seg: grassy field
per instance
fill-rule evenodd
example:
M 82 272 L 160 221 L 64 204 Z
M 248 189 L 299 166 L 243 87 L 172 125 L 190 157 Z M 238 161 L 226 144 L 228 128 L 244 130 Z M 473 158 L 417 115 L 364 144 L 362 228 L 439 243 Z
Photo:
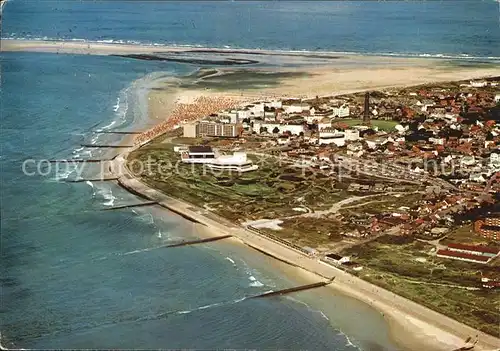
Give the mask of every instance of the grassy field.
M 462 322 L 495 336 L 500 336 L 499 328 L 500 318 L 498 311 L 500 307 L 499 292 L 492 290 L 468 290 L 464 288 L 480 288 L 481 273 L 498 274 L 498 269 L 494 264 L 484 265 L 438 258 L 432 255 L 435 249 L 432 245 L 414 240 L 406 237 L 394 237 L 384 236 L 374 241 L 348 249 L 343 253 L 355 256 L 355 260 L 365 267 L 358 275 L 364 279 L 408 298 Z
M 480 245 L 488 245 L 490 241 L 474 233 L 473 227 L 472 223 L 468 225 L 464 225 L 457 228 L 450 232 L 445 238 L 440 241 L 441 244 L 445 245 L 452 242 L 457 242 L 465 244 Z
M 371 122 L 372 126 L 377 126 L 380 130 L 391 131 L 395 128 L 394 127 L 399 123 L 397 121 L 375 120 L 372 119 Z M 337 119 L 332 121 L 334 122 L 332 123 L 341 122 L 339 123 L 344 123 L 350 126 L 361 125 L 363 125 L 363 121 L 360 119 Z

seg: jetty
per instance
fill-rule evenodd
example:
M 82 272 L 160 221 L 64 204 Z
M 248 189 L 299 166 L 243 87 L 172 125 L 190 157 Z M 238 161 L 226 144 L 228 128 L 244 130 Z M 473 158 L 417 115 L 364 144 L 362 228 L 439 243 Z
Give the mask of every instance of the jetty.
M 232 237 L 232 235 L 221 235 L 223 236 L 210 237 L 212 238 L 197 239 L 189 241 L 184 241 L 179 243 L 167 245 L 165 247 L 171 248 L 176 247 L 188 246 L 198 244 L 216 241 Z
M 159 203 L 155 201 L 148 201 L 150 202 L 145 202 L 134 204 L 124 205 L 106 208 L 101 210 L 106 211 L 108 211 L 122 209 L 138 207 L 142 207 L 147 206 L 156 205 Z
M 258 295 L 251 297 L 254 298 L 261 298 L 275 296 L 280 296 L 288 294 L 295 292 L 309 290 L 321 287 L 323 287 L 331 283 L 334 279 L 335 278 L 333 278 L 328 281 L 324 281 L 300 286 L 283 289 L 275 291 L 268 292 Z
M 118 180 L 118 178 L 116 177 L 111 177 L 107 178 L 102 178 L 88 179 L 84 179 L 82 178 L 78 179 L 66 180 L 66 182 L 75 183 L 84 182 L 88 181 L 93 182 L 112 181 Z
M 98 144 L 81 144 L 82 147 L 93 148 L 131 148 L 134 146 L 132 145 L 116 145 Z
M 94 133 L 101 134 L 110 134 L 127 135 L 136 135 L 141 134 L 144 132 L 136 131 L 94 131 Z
M 56 159 L 54 160 L 48 160 L 49 163 L 95 163 L 106 162 L 113 161 L 110 159 Z

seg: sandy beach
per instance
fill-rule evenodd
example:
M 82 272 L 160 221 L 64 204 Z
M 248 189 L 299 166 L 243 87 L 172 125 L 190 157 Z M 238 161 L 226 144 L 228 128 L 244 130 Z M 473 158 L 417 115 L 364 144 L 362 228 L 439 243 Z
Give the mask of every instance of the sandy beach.
M 474 340 L 479 340 L 473 350 L 495 350 L 498 344 L 498 339 L 474 329 L 461 323 L 393 293 L 364 281 L 345 272 L 285 246 L 266 237 L 258 235 L 245 229 L 237 224 L 229 222 L 181 200 L 172 198 L 153 189 L 132 176 L 125 166 L 126 158 L 131 149 L 122 154 L 113 161 L 113 170 L 118 177 L 120 185 L 132 192 L 142 194 L 144 198 L 158 202 L 164 207 L 200 223 L 195 225 L 199 234 L 204 237 L 224 235 L 228 233 L 245 245 L 274 257 L 279 260 L 290 264 L 290 274 L 301 277 L 306 282 L 316 282 L 322 279 L 335 277 L 335 281 L 328 287 L 366 303 L 379 311 L 389 323 L 391 336 L 403 350 L 454 350 L 465 346 L 465 340 L 470 337 Z M 206 226 L 200 230 L 200 224 Z
M 166 201 L 178 211 L 193 217 L 207 226 L 198 227 L 201 236 L 214 236 L 223 233 L 233 234 L 240 243 L 265 252 L 283 261 L 291 263 L 290 274 L 301 277 L 306 282 L 315 282 L 322 278 L 335 276 L 335 281 L 328 288 L 357 299 L 380 311 L 389 324 L 391 336 L 404 350 L 453 350 L 465 346 L 465 340 L 470 337 L 474 340 L 479 340 L 473 350 L 496 350 L 499 344 L 499 340 L 438 313 L 316 260 L 302 255 L 269 239 L 254 234 L 223 220 L 216 221 L 206 217 L 206 211 L 194 210 L 189 204 L 157 194 L 139 181 L 123 180 L 135 190 Z M 149 112 L 151 118 L 160 121 L 168 116 L 173 117 L 176 123 L 187 115 L 178 113 L 178 106 L 191 106 L 188 110 L 196 111 L 189 119 L 195 119 L 213 111 L 213 102 L 224 97 L 234 105 L 260 97 L 291 96 L 312 97 L 318 95 L 336 95 L 372 89 L 407 86 L 432 82 L 468 79 L 500 75 L 500 68 L 460 68 L 452 69 L 446 65 L 433 66 L 425 59 L 419 64 L 411 63 L 408 67 L 368 68 L 359 67 L 346 69 L 331 67 L 286 69 L 289 71 L 299 70 L 311 75 L 307 77 L 296 77 L 284 79 L 279 86 L 273 86 L 257 91 L 251 90 L 231 91 L 223 93 L 217 91 L 193 89 L 176 89 L 174 94 L 169 89 L 152 91 L 149 95 Z
M 319 279 L 335 277 L 335 282 L 327 287 L 336 291 L 357 299 L 371 306 L 380 312 L 389 324 L 391 337 L 403 350 L 453 350 L 464 346 L 466 338 L 479 339 L 474 350 L 495 350 L 499 342 L 496 338 L 481 332 L 411 301 L 371 284 L 333 267 L 297 252 L 276 242 L 248 231 L 237 225 L 228 222 L 182 201 L 177 199 L 173 199 L 150 188 L 136 179 L 123 176 L 128 172 L 123 165 L 124 159 L 130 150 L 116 159 L 115 169 L 123 170 L 120 180 L 121 184 L 143 194 L 148 198 L 161 202 L 167 207 L 197 220 L 205 226 L 196 224 L 196 230 L 200 236 L 206 237 L 230 234 L 234 235 L 233 243 L 239 243 L 266 253 L 280 260 L 292 264 L 289 268 L 291 274 L 296 277 L 301 277 L 305 283 L 315 282 Z M 198 92 L 191 92 L 183 98 L 177 97 L 177 103 L 196 105 L 199 98 Z M 150 101 L 151 111 L 161 111 L 168 116 L 168 111 L 163 110 L 159 107 L 161 99 L 156 93 L 152 93 Z

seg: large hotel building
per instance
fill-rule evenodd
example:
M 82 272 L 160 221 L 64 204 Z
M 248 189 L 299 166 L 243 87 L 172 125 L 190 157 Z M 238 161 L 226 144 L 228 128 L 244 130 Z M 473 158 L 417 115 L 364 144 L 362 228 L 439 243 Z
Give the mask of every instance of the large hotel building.
M 183 136 L 188 138 L 207 137 L 237 137 L 239 133 L 239 124 L 233 124 L 214 122 L 205 122 L 201 122 L 189 123 L 184 125 L 183 132 Z

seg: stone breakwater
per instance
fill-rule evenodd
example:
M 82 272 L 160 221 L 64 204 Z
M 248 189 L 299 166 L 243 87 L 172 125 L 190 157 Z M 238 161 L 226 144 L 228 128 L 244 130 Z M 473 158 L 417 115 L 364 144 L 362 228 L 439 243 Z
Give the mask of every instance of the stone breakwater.
M 135 138 L 134 143 L 136 146 L 147 142 L 157 137 L 166 132 L 176 128 L 182 123 L 196 120 L 205 116 L 219 112 L 226 109 L 235 108 L 243 102 L 235 98 L 225 97 L 213 97 L 201 96 L 194 99 L 194 101 L 190 103 L 182 103 L 178 102 L 171 113 L 165 121 L 142 133 Z

